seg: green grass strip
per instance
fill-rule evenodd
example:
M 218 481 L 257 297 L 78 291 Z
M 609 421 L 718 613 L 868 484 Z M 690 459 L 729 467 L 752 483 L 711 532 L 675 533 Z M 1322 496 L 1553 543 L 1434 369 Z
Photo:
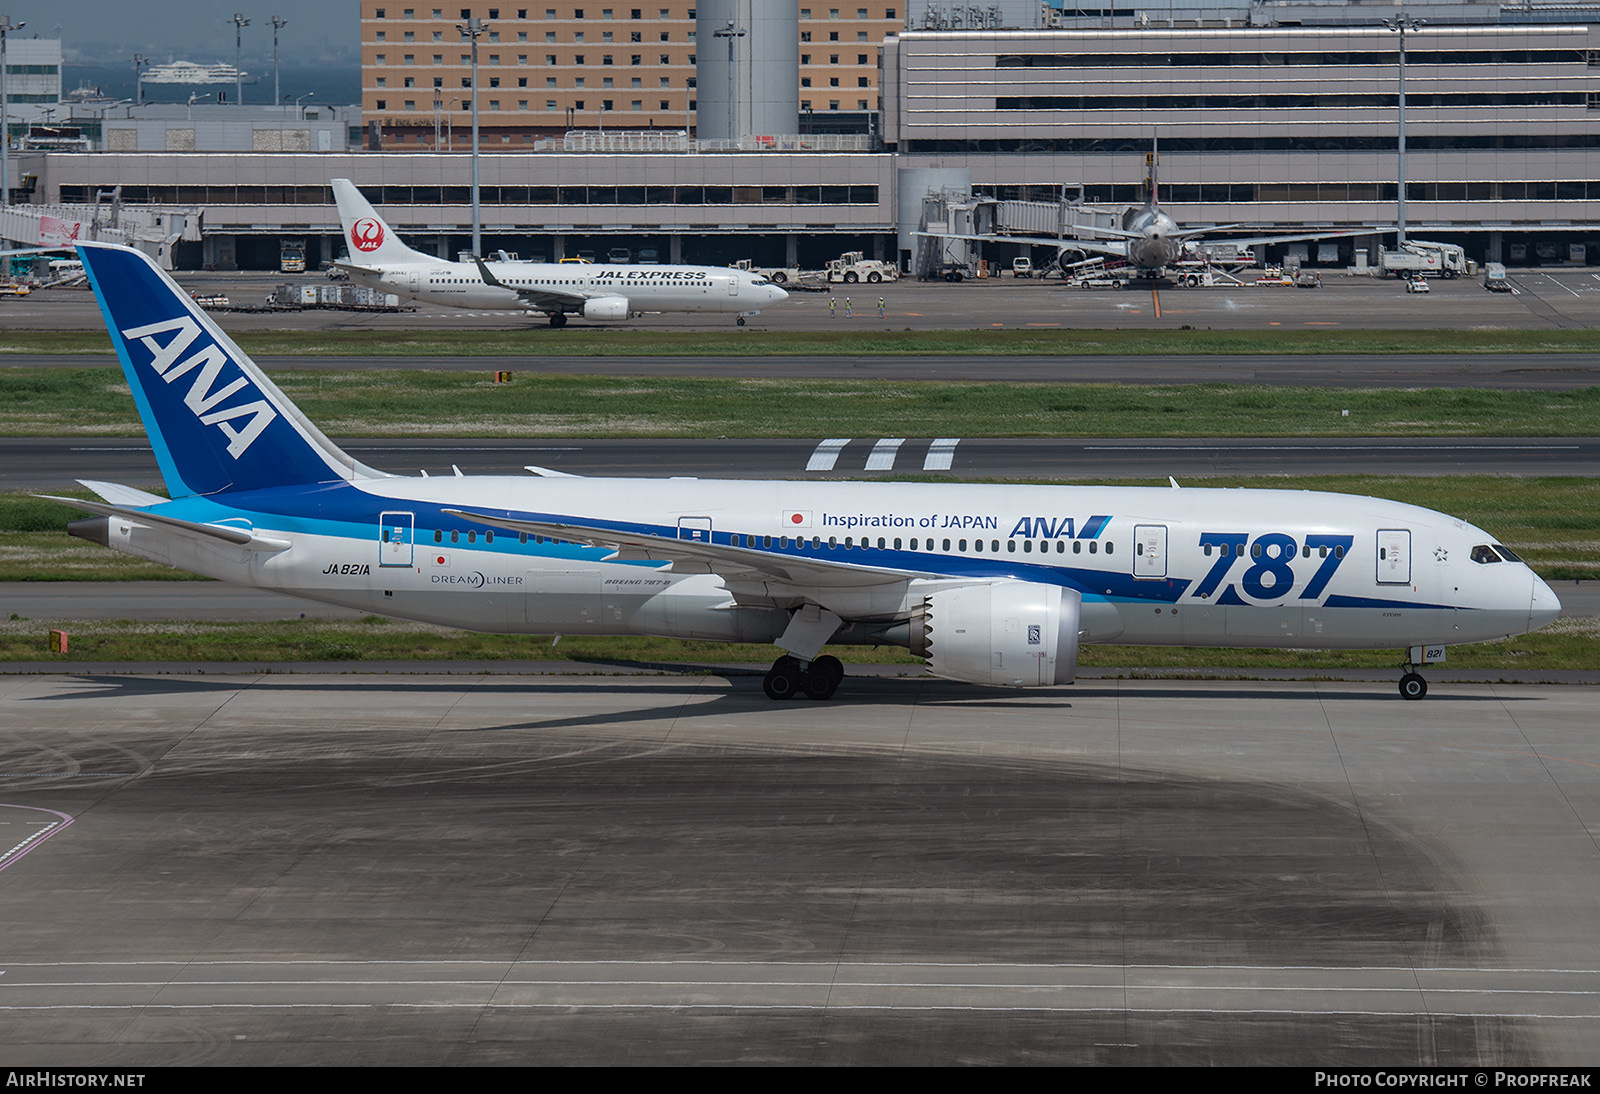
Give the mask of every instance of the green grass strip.
M 415 370 L 338 372 L 278 370 L 272 378 L 325 432 L 335 436 L 591 437 L 784 438 L 839 436 L 1087 437 L 1302 436 L 1583 436 L 1600 434 L 1600 387 L 1561 391 L 1509 391 L 1474 389 L 1348 389 L 1217 384 L 1167 385 L 981 383 L 581 376 L 516 372 L 511 383 L 496 385 L 490 372 Z M 119 368 L 58 369 L 26 367 L 0 370 L 0 435 L 138 435 L 143 433 Z
M 771 645 L 717 643 L 645 637 L 566 637 L 557 645 L 547 636 L 487 635 L 373 617 L 351 623 L 299 620 L 265 623 L 138 623 L 126 621 L 77 622 L 13 619 L 0 623 L 0 662 L 54 662 L 64 666 L 95 661 L 336 662 L 414 661 L 447 662 L 522 660 L 591 663 L 597 668 L 620 665 L 671 666 L 711 663 L 769 664 L 774 655 Z M 1145 669 L 1288 669 L 1321 672 L 1396 668 L 1399 656 L 1395 650 L 1360 651 L 1216 649 L 1110 645 L 1081 647 L 1079 664 L 1090 667 Z M 1447 668 L 1487 671 L 1593 671 L 1600 621 L 1590 619 L 1561 620 L 1539 632 L 1498 642 L 1450 647 Z M 836 650 L 847 664 L 920 664 L 920 660 L 899 649 L 846 647 Z M 65 656 L 48 650 L 48 630 L 61 625 L 69 632 L 69 651 Z
M 1589 353 L 1600 351 L 1600 330 L 1369 330 L 1334 328 L 1271 331 L 1197 330 L 1182 324 L 1169 330 L 1067 329 L 888 330 L 861 319 L 848 331 L 769 331 L 749 329 L 712 332 L 659 331 L 644 327 L 551 329 L 536 320 L 499 330 L 321 331 L 237 332 L 231 336 L 247 353 L 268 355 L 347 356 L 600 356 L 988 355 L 1229 355 Z M 113 352 L 104 331 L 13 331 L 0 348 L 0 356 Z

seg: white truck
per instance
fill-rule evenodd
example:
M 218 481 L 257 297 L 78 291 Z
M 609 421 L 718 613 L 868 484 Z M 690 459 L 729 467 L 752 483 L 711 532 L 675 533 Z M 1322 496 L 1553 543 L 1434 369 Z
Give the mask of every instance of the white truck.
M 749 259 L 741 259 L 732 264 L 732 268 L 759 275 L 778 285 L 799 284 L 805 275 L 803 271 L 795 267 L 759 267 Z
M 859 282 L 875 283 L 898 280 L 899 274 L 898 268 L 892 264 L 874 260 L 865 259 L 863 251 L 845 252 L 840 258 L 826 262 L 825 279 L 829 284 L 842 283 L 853 284 Z
M 1463 248 L 1456 245 L 1412 239 L 1401 245 L 1400 250 L 1380 252 L 1377 270 L 1380 276 L 1392 276 L 1398 278 L 1410 278 L 1435 276 L 1451 279 L 1467 274 L 1467 265 Z

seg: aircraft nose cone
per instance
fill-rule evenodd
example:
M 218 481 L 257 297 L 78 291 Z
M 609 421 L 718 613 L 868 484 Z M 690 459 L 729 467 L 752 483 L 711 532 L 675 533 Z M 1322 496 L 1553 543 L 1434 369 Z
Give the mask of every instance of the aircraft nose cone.
M 771 295 L 771 301 L 774 303 L 781 302 L 787 299 L 789 295 L 787 291 L 776 286 L 769 286 L 769 291 Z
M 1561 606 L 1559 599 L 1549 585 L 1535 574 L 1532 578 L 1532 589 L 1530 603 L 1529 630 L 1536 630 L 1551 622 L 1560 614 Z

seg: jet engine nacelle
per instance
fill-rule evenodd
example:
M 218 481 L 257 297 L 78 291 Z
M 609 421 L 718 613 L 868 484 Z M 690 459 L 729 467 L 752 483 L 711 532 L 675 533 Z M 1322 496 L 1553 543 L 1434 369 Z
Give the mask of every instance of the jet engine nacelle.
M 629 302 L 625 297 L 612 296 L 593 298 L 585 301 L 583 308 L 583 315 L 586 320 L 593 322 L 620 322 L 629 319 Z
M 1008 579 L 950 588 L 929 594 L 911 623 L 912 651 L 928 658 L 930 670 L 938 676 L 990 686 L 1036 687 L 1073 682 L 1079 645 L 1081 596 L 1076 590 Z

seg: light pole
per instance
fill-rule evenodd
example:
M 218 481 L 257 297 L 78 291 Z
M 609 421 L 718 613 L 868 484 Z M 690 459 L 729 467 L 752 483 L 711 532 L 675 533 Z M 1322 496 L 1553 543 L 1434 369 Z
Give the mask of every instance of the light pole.
M 473 231 L 472 248 L 474 256 L 482 256 L 481 235 L 479 146 L 479 111 L 478 40 L 488 29 L 488 24 L 474 17 L 465 24 L 456 24 L 463 38 L 470 39 L 471 45 L 472 174 L 471 185 Z
M 308 92 L 296 98 L 295 101 L 296 119 L 303 120 L 304 116 L 301 104 L 305 98 L 314 97 L 315 92 Z
M 1385 26 L 1399 34 L 1398 132 L 1398 161 L 1397 246 L 1402 246 L 1406 241 L 1406 141 L 1405 118 L 1406 94 L 1406 58 L 1405 35 L 1408 30 L 1416 31 L 1425 21 L 1415 19 L 1402 12 L 1395 17 L 1383 20 Z
M 231 21 L 236 26 L 236 105 L 242 104 L 242 71 L 239 66 L 241 62 L 242 27 L 250 24 L 250 20 L 243 17 L 241 12 L 236 12 Z
M 271 24 L 273 28 L 274 89 L 274 101 L 282 103 L 278 50 L 278 31 L 287 24 L 288 20 L 280 18 L 276 13 L 271 17 Z
M 0 15 L 0 209 L 9 204 L 9 152 L 8 101 L 5 78 L 6 62 L 6 42 L 8 33 L 25 28 L 26 22 L 10 23 L 8 15 Z
M 136 97 L 135 103 L 142 106 L 142 71 L 151 64 L 151 60 L 136 52 L 132 59 L 136 74 Z
M 714 37 L 728 39 L 728 135 L 730 140 L 735 140 L 740 136 L 737 121 L 736 89 L 735 74 L 735 42 L 746 35 L 746 31 L 737 27 L 733 21 L 729 21 L 725 28 L 713 32 Z

